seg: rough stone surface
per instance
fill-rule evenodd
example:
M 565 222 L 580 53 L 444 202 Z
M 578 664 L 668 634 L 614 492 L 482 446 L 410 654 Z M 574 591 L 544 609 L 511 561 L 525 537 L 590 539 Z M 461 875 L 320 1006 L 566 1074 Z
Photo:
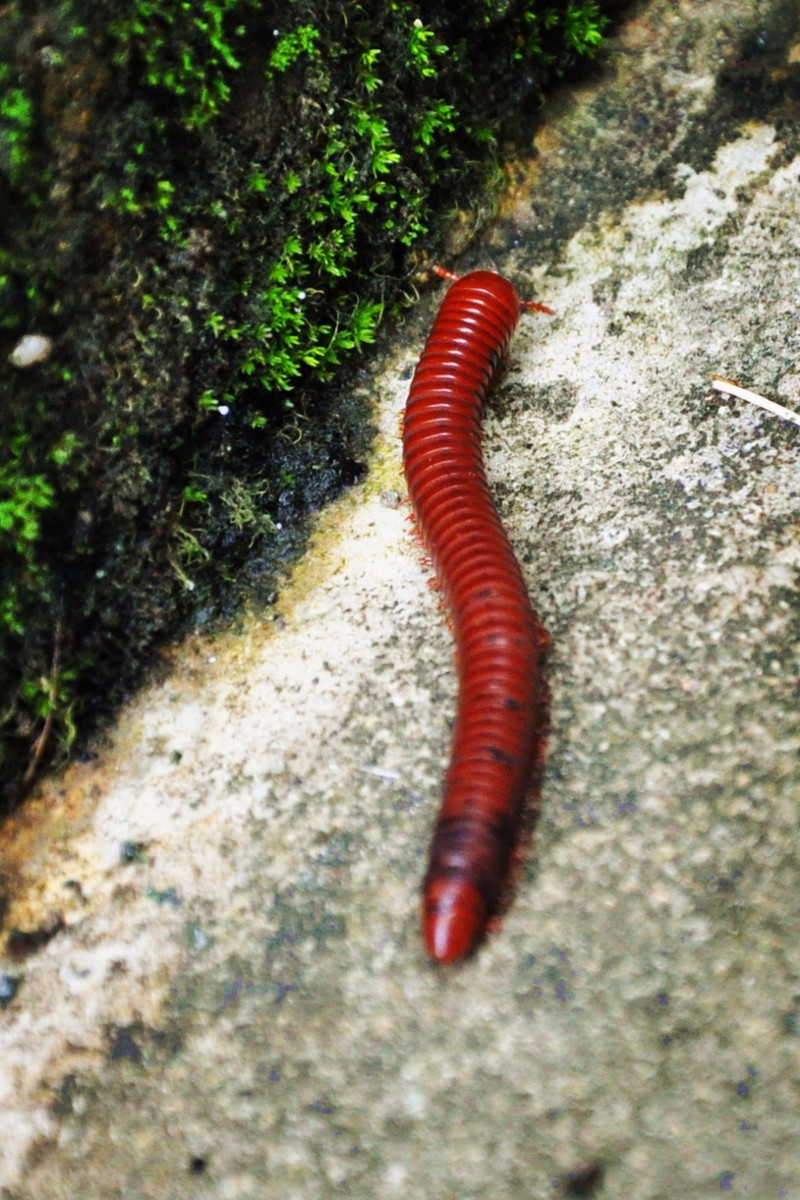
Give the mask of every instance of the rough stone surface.
M 96 759 L 48 781 L 1 837 L 11 901 L 4 925 L 42 936 L 12 941 L 0 968 L 20 986 L 0 1013 L 0 1194 L 5 1200 L 217 1197 L 221 1200 L 314 1200 L 318 1197 L 527 1200 L 556 1194 L 694 1200 L 727 1192 L 770 1200 L 800 1196 L 800 832 L 796 799 L 800 430 L 710 388 L 716 372 L 792 407 L 800 406 L 800 174 L 797 5 L 772 0 L 695 3 L 652 0 L 623 27 L 600 79 L 553 102 L 506 210 L 477 256 L 555 307 L 557 318 L 525 317 L 486 422 L 486 453 L 497 496 L 551 639 L 552 731 L 535 840 L 504 923 L 472 962 L 444 972 L 426 963 L 419 940 L 417 894 L 454 704 L 451 645 L 396 495 L 402 492 L 396 424 L 434 300 L 410 320 L 378 381 L 381 431 L 369 480 L 321 518 L 314 546 L 281 601 L 279 618 L 178 648 L 172 674 L 137 697 Z

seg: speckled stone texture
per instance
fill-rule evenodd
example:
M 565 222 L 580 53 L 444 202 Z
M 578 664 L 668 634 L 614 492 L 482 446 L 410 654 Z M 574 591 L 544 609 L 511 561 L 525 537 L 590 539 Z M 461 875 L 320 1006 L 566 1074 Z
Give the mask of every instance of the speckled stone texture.
M 174 672 L 133 702 L 97 759 L 48 781 L 1 837 L 12 898 L 5 926 L 30 931 L 56 920 L 38 946 L 1 963 L 20 989 L 0 1012 L 0 1195 L 5 1200 L 216 1197 L 220 1200 L 489 1200 L 598 1196 L 642 1200 L 703 1200 L 728 1192 L 761 1200 L 800 1197 L 800 835 L 797 800 L 800 429 L 711 390 L 713 373 L 800 408 L 800 35 L 796 3 L 654 0 L 635 9 L 594 80 L 551 101 L 503 215 L 465 267 L 493 265 L 559 314 L 524 317 L 485 424 L 488 468 L 535 601 L 551 634 L 552 729 L 536 834 L 503 925 L 471 963 L 443 972 L 424 960 L 418 929 L 418 888 L 446 753 L 455 689 L 449 636 L 406 521 L 396 421 L 437 299 L 429 296 L 399 335 L 377 384 L 380 433 L 369 480 L 321 518 L 315 543 L 281 601 L 280 618 L 176 649 Z

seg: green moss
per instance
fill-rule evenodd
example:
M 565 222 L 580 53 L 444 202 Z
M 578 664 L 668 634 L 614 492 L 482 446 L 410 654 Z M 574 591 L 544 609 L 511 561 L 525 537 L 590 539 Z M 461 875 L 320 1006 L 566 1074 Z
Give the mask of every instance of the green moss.
M 303 56 L 307 56 L 310 61 L 319 57 L 320 53 L 319 43 L 320 39 L 320 32 L 311 25 L 303 25 L 280 37 L 268 59 L 268 73 L 274 76 L 285 72 Z
M 34 132 L 34 106 L 31 98 L 24 88 L 13 85 L 11 67 L 6 63 L 0 63 L 0 168 L 12 185 L 16 185 L 23 177 L 31 161 L 30 143 Z
M 149 86 L 166 90 L 179 100 L 183 122 L 187 128 L 201 128 L 217 116 L 231 98 L 229 75 L 240 67 L 235 46 L 246 30 L 243 24 L 232 25 L 231 18 L 259 6 L 254 0 L 137 0 L 129 8 L 130 14 L 110 22 L 110 31 L 120 42 L 113 61 L 123 67 L 127 62 L 131 44 L 135 46 L 144 63 L 144 79 Z
M 35 455 L 35 444 L 21 426 L 17 425 L 5 445 L 3 459 L 0 463 L 0 560 L 4 565 L 0 588 L 0 624 L 8 634 L 24 634 L 24 618 L 27 606 L 35 600 L 49 600 L 45 579 L 45 570 L 40 560 L 42 515 L 54 504 L 55 489 L 46 476 L 36 471 L 31 460 Z
M 607 22 L 600 12 L 600 5 L 589 0 L 568 3 L 565 10 L 554 12 L 554 24 L 563 28 L 566 43 L 578 55 L 593 55 L 602 43 L 603 35 Z

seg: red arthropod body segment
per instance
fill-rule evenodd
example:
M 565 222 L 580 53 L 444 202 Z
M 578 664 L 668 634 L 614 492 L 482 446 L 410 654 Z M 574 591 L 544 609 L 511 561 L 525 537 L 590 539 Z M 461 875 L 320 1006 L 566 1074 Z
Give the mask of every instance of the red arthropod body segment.
M 453 961 L 470 952 L 485 932 L 506 880 L 526 787 L 541 734 L 543 695 L 542 660 L 548 638 L 532 607 L 522 574 L 489 493 L 480 446 L 481 413 L 488 386 L 516 328 L 522 304 L 511 282 L 488 270 L 453 279 L 412 379 L 403 425 L 403 459 L 409 494 L 424 543 L 431 554 L 448 603 L 457 647 L 459 692 L 451 755 L 423 888 L 423 934 L 428 951 L 436 961 Z

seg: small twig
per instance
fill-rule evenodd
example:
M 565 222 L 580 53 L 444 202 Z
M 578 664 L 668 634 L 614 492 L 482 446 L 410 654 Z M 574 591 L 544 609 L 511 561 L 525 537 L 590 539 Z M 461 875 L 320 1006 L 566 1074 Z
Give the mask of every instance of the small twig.
M 53 723 L 55 706 L 58 693 L 58 676 L 60 660 L 62 627 L 60 617 L 56 622 L 54 637 L 54 646 L 49 683 L 48 709 L 42 729 L 32 749 L 29 764 L 22 780 L 22 788 L 26 789 L 34 778 L 49 738 Z
M 740 398 L 766 410 L 775 415 L 800 426 L 800 414 L 781 405 L 763 396 L 715 374 L 712 378 L 712 386 L 719 391 Z

